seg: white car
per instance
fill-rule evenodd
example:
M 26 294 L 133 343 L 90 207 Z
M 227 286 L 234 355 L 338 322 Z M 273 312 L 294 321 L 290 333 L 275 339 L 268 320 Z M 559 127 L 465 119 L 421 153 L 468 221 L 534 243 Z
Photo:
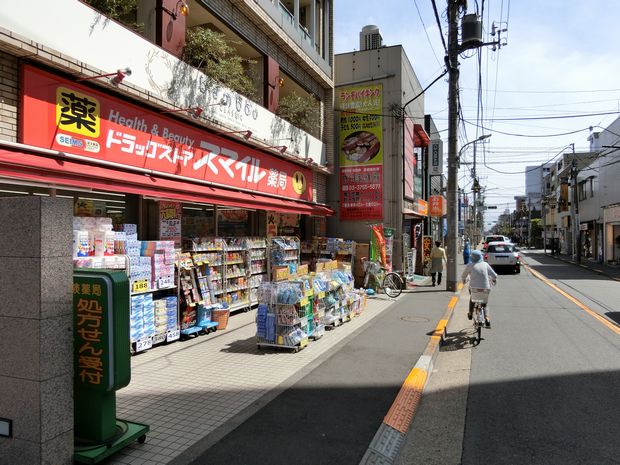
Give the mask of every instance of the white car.
M 488 243 L 487 248 L 484 254 L 484 260 L 497 271 L 500 269 L 509 269 L 516 273 L 520 273 L 520 255 L 515 245 L 510 242 L 503 242 L 492 242 Z

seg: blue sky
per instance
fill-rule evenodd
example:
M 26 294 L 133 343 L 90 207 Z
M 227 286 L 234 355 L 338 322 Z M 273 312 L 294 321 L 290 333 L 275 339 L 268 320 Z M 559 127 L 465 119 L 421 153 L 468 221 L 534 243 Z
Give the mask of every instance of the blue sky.
M 478 144 L 477 171 L 482 185 L 487 187 L 487 204 L 499 206 L 497 210 L 487 212 L 486 222 L 492 222 L 505 208 L 514 209 L 514 196 L 525 193 L 525 165 L 538 165 L 552 158 L 573 142 L 577 151 L 588 151 L 589 126 L 607 126 L 620 115 L 620 61 L 617 23 L 620 16 L 620 0 L 565 1 L 555 0 L 477 0 L 468 0 L 468 13 L 474 13 L 484 5 L 483 24 L 483 39 L 490 42 L 489 33 L 493 22 L 509 30 L 504 35 L 508 44 L 493 52 L 489 46 L 481 49 L 482 106 L 485 129 L 476 129 L 477 105 L 478 60 L 476 54 L 461 55 L 461 103 L 466 123 L 460 131 L 460 145 L 488 132 L 494 134 L 482 147 Z M 442 72 L 444 51 L 431 0 L 386 0 L 379 2 L 364 0 L 336 0 L 334 8 L 334 53 L 350 52 L 359 48 L 359 32 L 364 25 L 373 24 L 379 26 L 385 45 L 403 45 L 421 85 L 425 87 Z M 440 130 L 447 128 L 447 80 L 441 79 L 425 95 L 425 113 L 431 114 Z M 436 0 L 444 37 L 447 33 L 446 0 Z M 468 188 L 472 177 L 465 167 L 461 169 L 459 186 Z M 580 117 L 574 115 L 608 112 L 616 114 Z M 561 119 L 513 120 L 517 118 L 553 117 Z M 468 149 L 464 158 L 471 162 L 472 154 Z M 554 135 L 573 131 L 579 132 L 560 136 Z M 445 130 L 442 134 L 444 142 L 448 134 Z M 510 136 L 500 132 L 525 136 Z

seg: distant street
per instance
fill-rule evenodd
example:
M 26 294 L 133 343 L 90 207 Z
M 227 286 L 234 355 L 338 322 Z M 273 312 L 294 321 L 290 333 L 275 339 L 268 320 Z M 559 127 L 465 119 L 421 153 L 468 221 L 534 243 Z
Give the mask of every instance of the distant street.
M 620 282 L 533 251 L 525 259 L 531 269 L 543 274 L 554 284 L 577 299 L 591 311 L 603 317 L 610 327 L 553 289 L 524 268 L 520 274 L 501 275 L 491 297 L 492 329 L 483 331 L 484 341 L 474 348 L 467 337 L 471 324 L 465 317 L 465 296 L 458 305 L 449 332 L 448 344 L 440 354 L 414 423 L 398 461 L 399 465 L 424 464 L 534 464 L 591 465 L 620 463 L 620 332 L 617 328 L 620 312 Z

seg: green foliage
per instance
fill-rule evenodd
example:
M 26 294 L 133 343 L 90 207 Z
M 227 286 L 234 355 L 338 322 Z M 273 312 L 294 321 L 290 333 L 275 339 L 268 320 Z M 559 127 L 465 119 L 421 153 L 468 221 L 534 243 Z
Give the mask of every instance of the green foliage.
M 542 235 L 542 220 L 540 219 L 532 219 L 531 222 L 531 236 L 532 238 L 541 237 Z
M 303 97 L 293 93 L 280 99 L 276 113 L 285 120 L 311 134 L 316 136 L 320 127 L 319 120 L 319 106 L 317 101 L 311 96 Z
M 244 59 L 238 55 L 235 49 L 227 40 L 225 35 L 204 27 L 196 27 L 187 31 L 183 58 L 189 64 L 200 70 L 212 79 L 256 102 L 257 96 L 256 89 L 252 80 L 248 74 L 247 69 L 254 61 Z
M 137 23 L 136 17 L 138 0 L 83 0 L 88 4 L 106 16 L 124 24 L 134 30 L 140 32 L 142 28 L 142 25 Z

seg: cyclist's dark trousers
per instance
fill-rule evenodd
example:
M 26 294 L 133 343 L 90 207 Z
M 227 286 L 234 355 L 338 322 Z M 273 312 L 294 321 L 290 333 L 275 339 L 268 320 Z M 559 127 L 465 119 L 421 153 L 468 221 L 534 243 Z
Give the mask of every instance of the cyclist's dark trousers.
M 435 285 L 436 281 L 438 285 L 440 285 L 442 280 L 442 272 L 438 272 L 436 273 L 431 273 L 432 281 L 432 285 Z M 437 282 L 436 279 L 436 274 L 437 276 Z

